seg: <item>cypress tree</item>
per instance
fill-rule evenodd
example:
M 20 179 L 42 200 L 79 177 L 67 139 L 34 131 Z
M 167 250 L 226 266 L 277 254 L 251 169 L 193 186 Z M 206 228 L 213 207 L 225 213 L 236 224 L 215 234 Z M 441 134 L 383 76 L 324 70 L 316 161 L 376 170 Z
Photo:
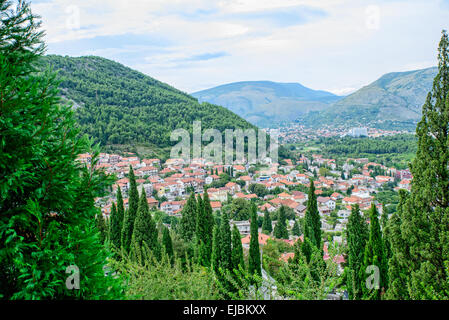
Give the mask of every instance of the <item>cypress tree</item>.
M 220 228 L 221 254 L 221 266 L 223 270 L 231 270 L 232 263 L 231 260 L 231 233 L 229 219 L 228 214 L 225 212 L 223 212 Z
M 163 229 L 163 233 L 162 240 L 165 250 L 166 254 L 172 259 L 174 255 L 173 249 L 173 245 L 169 230 L 167 229 L 169 228 L 165 227 Z
M 249 252 L 248 269 L 250 274 L 255 275 L 261 276 L 261 261 L 258 237 L 257 210 L 255 204 L 252 204 L 251 212 L 250 225 L 250 245 Z
M 288 239 L 289 237 L 287 228 L 286 221 L 285 207 L 283 206 L 282 205 L 278 213 L 278 218 L 273 233 L 274 237 L 278 238 L 279 239 Z
M 212 239 L 213 245 L 211 263 L 212 271 L 213 269 L 216 274 L 219 274 L 219 270 L 221 262 L 221 255 L 222 251 L 220 245 L 221 245 L 219 233 L 220 232 L 219 228 L 220 224 L 219 225 L 215 225 L 213 229 L 213 241 Z
M 128 251 L 130 247 L 133 231 L 134 224 L 136 217 L 139 204 L 139 195 L 137 189 L 136 181 L 135 177 L 134 172 L 130 165 L 129 172 L 129 179 L 130 185 L 129 192 L 128 209 L 126 212 L 124 219 L 122 231 L 122 247 Z
M 157 258 L 161 257 L 160 256 L 160 245 L 158 241 L 158 233 L 155 222 L 152 217 L 149 211 L 148 204 L 146 199 L 146 195 L 143 189 L 139 202 L 138 211 L 135 220 L 132 237 L 132 245 L 137 248 L 143 248 L 144 242 Z
M 102 213 L 101 212 L 96 214 L 96 225 L 98 230 L 100 234 L 100 242 L 103 244 L 105 241 L 107 237 L 107 231 L 105 218 L 104 218 Z
M 116 186 L 118 187 L 117 194 L 116 213 L 117 211 L 116 220 L 116 225 L 115 230 L 116 228 L 115 243 L 116 247 L 119 248 L 121 247 L 121 234 L 123 227 L 124 219 L 125 215 L 125 211 L 122 193 L 120 186 Z
M 295 218 L 295 220 L 292 230 L 292 234 L 295 236 L 300 236 L 301 234 L 301 232 L 299 224 L 297 220 Z
M 198 262 L 202 265 L 207 267 L 211 265 L 212 243 L 212 232 L 214 224 L 212 213 L 212 210 L 207 193 L 205 190 L 204 197 L 203 201 L 199 195 L 198 200 L 198 210 L 197 214 L 196 235 L 197 248 L 198 258 Z
M 400 248 L 392 248 L 392 252 L 397 255 L 394 259 L 401 265 L 408 265 L 406 279 L 409 296 L 413 299 L 446 299 L 449 295 L 449 275 L 447 268 L 449 261 L 449 243 L 448 239 L 449 211 L 449 98 L 449 42 L 447 33 L 443 30 L 438 50 L 438 73 L 434 79 L 432 89 L 429 93 L 422 109 L 422 118 L 417 127 L 418 147 L 416 156 L 410 166 L 410 170 L 413 176 L 410 195 L 404 207 L 400 221 L 400 240 L 391 239 L 391 243 L 399 244 L 405 241 L 406 255 L 399 255 Z M 399 276 L 398 281 L 402 282 L 403 277 Z
M 387 264 L 382 236 L 377 209 L 373 202 L 369 213 L 370 219 L 369 234 L 369 238 L 365 248 L 362 274 L 366 271 L 369 266 L 376 266 L 379 271 L 379 288 L 367 288 L 367 285 L 362 286 L 363 290 L 363 298 L 374 300 L 380 299 L 382 290 L 386 289 L 388 279 L 387 276 Z M 362 279 L 365 280 L 367 276 L 366 273 Z
M 365 270 L 362 270 L 365 248 L 368 237 L 368 227 L 363 216 L 360 214 L 359 205 L 353 205 L 351 211 L 351 215 L 349 216 L 346 230 L 347 234 L 348 258 L 348 263 L 347 284 L 349 299 L 358 300 L 362 298 L 362 289 L 365 284 L 364 278 L 360 278 Z
M 264 214 L 264 216 L 262 228 L 262 232 L 266 234 L 270 234 L 272 231 L 272 222 L 269 213 L 267 209 L 265 209 Z
M 239 270 L 239 264 L 243 269 L 245 268 L 243 252 L 243 248 L 241 240 L 241 235 L 236 225 L 234 225 L 232 231 L 232 260 L 231 258 L 232 264 L 232 269 Z
M 110 218 L 110 239 L 111 243 L 115 248 L 119 249 L 121 246 L 121 235 L 123 226 L 124 212 L 123 201 L 120 189 L 118 186 L 117 199 L 117 206 L 113 202 L 112 206 Z
M 187 200 L 186 204 L 182 210 L 182 217 L 180 223 L 180 234 L 182 238 L 188 241 L 192 240 L 195 234 L 196 230 L 197 208 L 197 203 L 194 192 L 192 192 Z
M 304 233 L 305 237 L 309 238 L 313 245 L 314 245 L 318 248 L 322 247 L 321 246 L 321 222 L 319 213 L 317 205 L 317 201 L 315 193 L 314 181 L 310 179 L 310 186 L 308 195 L 307 208 L 305 216 L 305 227 Z

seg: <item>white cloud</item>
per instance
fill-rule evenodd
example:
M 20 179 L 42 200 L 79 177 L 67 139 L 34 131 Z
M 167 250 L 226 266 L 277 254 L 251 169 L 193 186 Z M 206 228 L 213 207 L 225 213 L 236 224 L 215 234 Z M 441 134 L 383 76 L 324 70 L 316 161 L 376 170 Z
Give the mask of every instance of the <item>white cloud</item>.
M 341 94 L 373 81 L 384 73 L 431 66 L 436 64 L 436 51 L 441 29 L 449 27 L 449 10 L 442 10 L 440 0 L 383 1 L 333 0 L 152 0 L 79 0 L 75 2 L 79 12 L 80 30 L 66 28 L 73 19 L 73 0 L 51 0 L 46 2 L 31 3 L 33 10 L 42 15 L 51 53 L 65 54 L 63 47 L 72 52 L 96 54 L 117 60 L 186 91 L 194 91 L 229 82 L 244 80 L 269 80 L 287 82 L 299 82 L 314 89 L 329 88 Z M 101 37 L 112 37 L 133 35 L 150 38 L 144 43 L 110 43 L 94 42 Z M 277 23 L 290 8 L 299 13 L 298 20 L 284 25 Z M 225 51 L 225 56 L 215 59 L 188 59 L 192 57 Z M 84 48 L 78 43 L 83 40 L 92 39 Z M 134 59 L 131 63 L 127 57 L 132 55 Z

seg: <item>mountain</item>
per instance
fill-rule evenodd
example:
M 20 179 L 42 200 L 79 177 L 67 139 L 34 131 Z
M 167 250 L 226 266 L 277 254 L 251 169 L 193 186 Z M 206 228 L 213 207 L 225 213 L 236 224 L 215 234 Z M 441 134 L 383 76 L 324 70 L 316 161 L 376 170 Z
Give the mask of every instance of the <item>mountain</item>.
M 245 82 L 236 82 L 193 93 L 192 96 L 196 97 L 201 102 L 205 101 L 211 103 L 221 105 L 227 108 L 252 123 L 259 126 L 268 126 L 285 121 L 290 121 L 299 117 L 310 111 L 317 111 L 325 109 L 332 103 L 342 98 L 329 92 L 323 91 L 313 90 L 298 83 L 281 83 L 266 81 L 247 81 Z
M 369 124 L 376 127 L 387 127 L 392 128 L 405 127 L 414 128 L 421 117 L 421 110 L 428 93 L 431 89 L 434 78 L 439 70 L 435 67 L 405 72 L 397 72 L 385 74 L 377 80 L 353 93 L 338 101 L 329 108 L 320 112 L 311 112 L 299 121 L 311 124 L 334 124 L 363 125 Z
M 42 57 L 40 66 L 43 70 L 49 67 L 58 72 L 58 77 L 61 82 L 59 88 L 61 97 L 72 103 L 81 130 L 103 145 L 103 149 L 107 151 L 131 151 L 163 157 L 167 155 L 171 146 L 177 142 L 170 142 L 170 132 L 177 128 L 183 128 L 191 131 L 193 120 L 202 120 L 202 130 L 209 128 L 215 128 L 219 130 L 241 128 L 255 128 L 251 124 L 227 109 L 223 107 L 207 103 L 198 103 L 197 99 L 168 85 L 113 61 L 96 56 L 76 57 L 49 55 Z

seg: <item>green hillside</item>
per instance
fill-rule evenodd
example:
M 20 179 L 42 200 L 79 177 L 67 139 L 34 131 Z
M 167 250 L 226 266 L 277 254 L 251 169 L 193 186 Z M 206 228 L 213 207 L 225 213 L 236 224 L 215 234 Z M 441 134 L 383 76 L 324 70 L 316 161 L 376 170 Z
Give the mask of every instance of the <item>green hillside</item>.
M 225 108 L 207 103 L 200 103 L 194 98 L 189 95 L 139 72 L 107 59 L 93 56 L 83 57 L 74 57 L 50 55 L 42 58 L 42 68 L 51 66 L 61 80 L 60 91 L 63 98 L 72 102 L 81 130 L 103 145 L 105 151 L 118 150 L 137 151 L 160 156 L 167 156 L 171 145 L 170 138 L 171 131 L 177 128 L 191 129 L 194 120 L 202 120 L 202 129 L 209 128 L 215 128 L 221 131 L 225 129 L 248 128 L 253 126 L 249 123 Z

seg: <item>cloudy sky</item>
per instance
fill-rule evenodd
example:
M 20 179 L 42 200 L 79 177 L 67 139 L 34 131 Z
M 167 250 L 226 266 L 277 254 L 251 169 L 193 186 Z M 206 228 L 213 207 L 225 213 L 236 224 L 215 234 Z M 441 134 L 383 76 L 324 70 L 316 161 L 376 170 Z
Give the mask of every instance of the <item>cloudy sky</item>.
M 338 94 L 346 94 L 373 81 L 385 73 L 423 68 L 436 65 L 436 52 L 442 29 L 449 29 L 449 0 L 215 0 L 32 0 L 32 10 L 42 17 L 49 53 L 74 56 L 97 55 L 117 61 L 189 93 L 218 85 L 237 81 L 258 80 L 268 80 L 282 82 L 297 82 L 314 89 L 328 90 Z

